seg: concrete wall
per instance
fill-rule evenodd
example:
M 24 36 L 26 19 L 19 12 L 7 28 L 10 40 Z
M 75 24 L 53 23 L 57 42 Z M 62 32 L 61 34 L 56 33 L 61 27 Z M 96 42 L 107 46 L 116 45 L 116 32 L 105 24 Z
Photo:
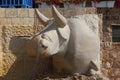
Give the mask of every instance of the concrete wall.
M 26 51 L 26 45 L 25 45 L 29 39 L 29 36 L 31 36 L 35 34 L 37 32 L 43 29 L 44 28 L 41 24 L 36 14 L 34 9 L 17 9 L 11 8 L 13 9 L 7 8 L 0 8 L 0 75 L 1 75 L 0 79 L 3 80 L 30 80 L 35 77 L 37 73 L 41 73 L 44 74 L 43 72 L 49 71 L 50 70 L 46 70 L 49 64 L 49 68 L 50 66 L 50 60 L 49 58 L 44 60 L 39 60 L 38 58 L 34 58 L 27 56 Z M 80 9 L 76 8 L 72 8 L 70 9 L 59 9 L 60 12 L 66 17 L 70 17 L 76 15 L 91 13 L 96 13 L 96 9 L 94 8 L 82 8 Z M 44 9 L 40 9 L 41 12 L 48 17 L 52 17 L 51 8 L 48 8 Z

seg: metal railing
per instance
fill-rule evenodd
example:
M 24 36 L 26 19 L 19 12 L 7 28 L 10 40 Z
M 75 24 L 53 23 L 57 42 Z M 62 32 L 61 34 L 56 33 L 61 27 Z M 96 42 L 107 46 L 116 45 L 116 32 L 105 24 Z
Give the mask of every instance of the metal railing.
M 28 8 L 32 8 L 33 2 L 33 0 L 0 0 L 0 7 L 11 7 L 9 8 L 14 7 L 21 7 Z

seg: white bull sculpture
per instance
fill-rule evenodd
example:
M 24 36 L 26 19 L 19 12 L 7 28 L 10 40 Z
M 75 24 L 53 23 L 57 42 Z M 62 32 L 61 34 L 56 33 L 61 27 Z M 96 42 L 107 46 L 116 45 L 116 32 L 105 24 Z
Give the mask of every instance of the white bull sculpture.
M 53 65 L 54 71 L 59 72 L 59 73 L 66 72 L 71 74 L 78 73 L 88 75 L 100 74 L 100 47 L 99 32 L 98 27 L 99 29 L 98 23 L 99 25 L 99 19 L 97 15 L 95 14 L 88 14 L 76 16 L 72 18 L 67 19 L 60 14 L 54 6 L 52 7 L 53 19 L 50 19 L 46 17 L 42 14 L 36 9 L 37 15 L 38 13 L 39 18 L 46 27 L 45 29 L 40 32 L 39 32 L 33 36 L 29 42 L 28 47 L 27 53 L 32 56 L 36 56 L 38 55 L 43 58 L 43 57 L 52 56 L 53 60 Z

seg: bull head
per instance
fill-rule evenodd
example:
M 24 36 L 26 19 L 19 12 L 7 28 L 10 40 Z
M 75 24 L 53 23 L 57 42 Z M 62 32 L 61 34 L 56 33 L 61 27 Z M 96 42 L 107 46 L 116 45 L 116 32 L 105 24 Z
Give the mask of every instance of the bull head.
M 70 31 L 68 24 L 67 26 L 67 21 L 65 17 L 60 14 L 54 6 L 52 7 L 53 19 L 50 19 L 46 17 L 41 13 L 40 13 L 38 9 L 36 9 L 36 11 L 38 15 L 39 19 L 40 19 L 44 26 L 46 26 L 46 27 L 43 31 L 39 32 L 33 36 L 31 40 L 28 42 L 27 49 L 27 53 L 32 56 L 36 56 L 39 55 L 44 57 L 45 56 L 51 55 L 61 52 L 63 52 L 64 54 L 65 48 L 67 45 L 68 39 L 69 41 Z

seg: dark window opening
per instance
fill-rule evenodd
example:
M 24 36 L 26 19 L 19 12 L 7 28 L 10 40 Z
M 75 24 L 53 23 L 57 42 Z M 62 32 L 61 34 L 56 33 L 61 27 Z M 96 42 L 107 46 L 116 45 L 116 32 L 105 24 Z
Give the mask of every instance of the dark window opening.
M 115 42 L 120 42 L 120 25 L 112 25 L 112 41 Z
M 20 1 L 20 4 L 22 4 L 22 0 L 18 0 Z
M 6 4 L 6 0 L 4 0 L 3 3 L 4 4 Z
M 8 0 L 7 4 L 10 4 L 10 0 Z
M 11 3 L 14 4 L 14 1 L 12 0 Z
M 18 0 L 15 0 L 15 4 L 18 4 Z
M 0 0 L 0 6 L 2 4 L 2 0 Z

